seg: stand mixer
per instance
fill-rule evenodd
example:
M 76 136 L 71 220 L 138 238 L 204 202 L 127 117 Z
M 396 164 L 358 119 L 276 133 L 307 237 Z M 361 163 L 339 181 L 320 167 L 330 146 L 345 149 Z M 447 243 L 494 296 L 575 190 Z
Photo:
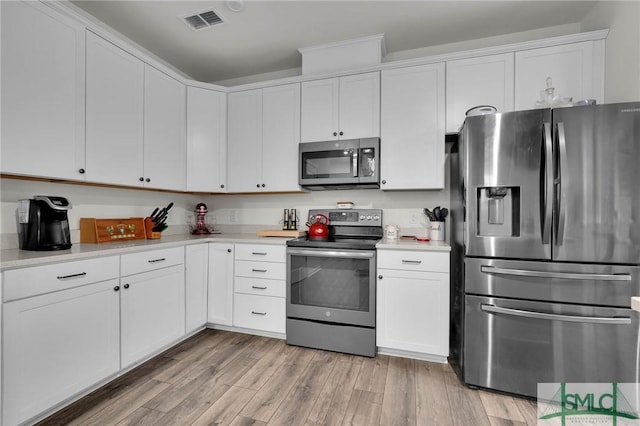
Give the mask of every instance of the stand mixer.
M 212 230 L 210 229 L 210 225 L 207 224 L 206 215 L 208 211 L 207 205 L 203 203 L 198 203 L 194 211 L 195 217 L 195 223 L 192 227 L 191 234 L 194 235 L 208 235 L 212 233 Z

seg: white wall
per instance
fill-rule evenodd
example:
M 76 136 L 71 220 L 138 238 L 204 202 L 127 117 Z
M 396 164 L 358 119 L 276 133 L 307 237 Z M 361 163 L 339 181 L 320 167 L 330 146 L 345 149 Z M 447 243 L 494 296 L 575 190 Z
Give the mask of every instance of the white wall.
M 581 31 L 590 31 L 609 28 L 609 33 L 606 40 L 605 81 L 605 102 L 610 103 L 617 102 L 640 101 L 640 1 L 599 1 L 583 21 L 581 25 Z

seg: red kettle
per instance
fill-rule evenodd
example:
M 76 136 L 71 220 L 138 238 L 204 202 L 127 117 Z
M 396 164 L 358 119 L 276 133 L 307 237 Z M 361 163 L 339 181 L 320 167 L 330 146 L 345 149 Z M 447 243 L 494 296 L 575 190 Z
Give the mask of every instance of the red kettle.
M 310 221 L 316 221 L 312 223 L 307 221 L 306 225 L 309 227 L 308 234 L 308 238 L 312 240 L 324 240 L 328 239 L 329 235 L 329 230 L 328 226 L 329 220 L 327 216 L 323 214 L 319 213 L 312 218 L 310 218 Z

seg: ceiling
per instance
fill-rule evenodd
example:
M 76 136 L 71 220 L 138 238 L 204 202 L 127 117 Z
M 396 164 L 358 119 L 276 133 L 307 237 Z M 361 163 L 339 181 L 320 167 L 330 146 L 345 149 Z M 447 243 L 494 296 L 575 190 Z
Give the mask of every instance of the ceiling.
M 477 39 L 566 24 L 580 23 L 594 5 L 595 1 L 425 1 L 328 1 L 324 0 L 286 1 L 246 1 L 241 12 L 232 12 L 223 1 L 112 1 L 87 0 L 71 2 L 85 12 L 106 24 L 193 79 L 206 82 L 212 82 L 301 67 L 301 57 L 298 48 L 384 33 L 387 53 Z M 201 31 L 193 31 L 177 16 L 204 11 L 211 8 L 223 19 L 223 23 Z

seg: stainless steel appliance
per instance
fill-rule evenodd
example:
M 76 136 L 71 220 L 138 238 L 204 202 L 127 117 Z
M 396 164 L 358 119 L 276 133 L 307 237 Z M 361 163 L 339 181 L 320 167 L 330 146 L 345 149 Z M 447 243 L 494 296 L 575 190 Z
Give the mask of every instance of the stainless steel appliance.
M 62 250 L 71 248 L 70 232 L 67 212 L 72 206 L 66 198 L 57 196 L 35 196 L 34 199 L 28 199 L 20 200 L 17 213 L 19 246 L 22 250 L 45 251 Z
M 299 143 L 299 184 L 303 187 L 310 190 L 379 188 L 379 170 L 380 138 L 365 138 L 361 139 L 306 143 Z
M 467 117 L 452 156 L 452 305 L 451 352 L 453 361 L 466 384 L 535 397 L 538 382 L 640 382 L 640 329 L 638 313 L 630 309 L 631 297 L 640 295 L 640 195 L 636 170 L 640 162 L 640 102 L 537 110 Z
M 329 218 L 329 237 L 326 241 L 301 237 L 287 242 L 287 269 L 286 340 L 289 344 L 373 357 L 376 351 L 375 332 L 376 281 L 375 277 L 376 263 L 376 244 L 382 236 L 382 211 L 378 209 L 353 209 L 349 210 L 309 210 L 309 223 L 319 214 L 323 214 Z

